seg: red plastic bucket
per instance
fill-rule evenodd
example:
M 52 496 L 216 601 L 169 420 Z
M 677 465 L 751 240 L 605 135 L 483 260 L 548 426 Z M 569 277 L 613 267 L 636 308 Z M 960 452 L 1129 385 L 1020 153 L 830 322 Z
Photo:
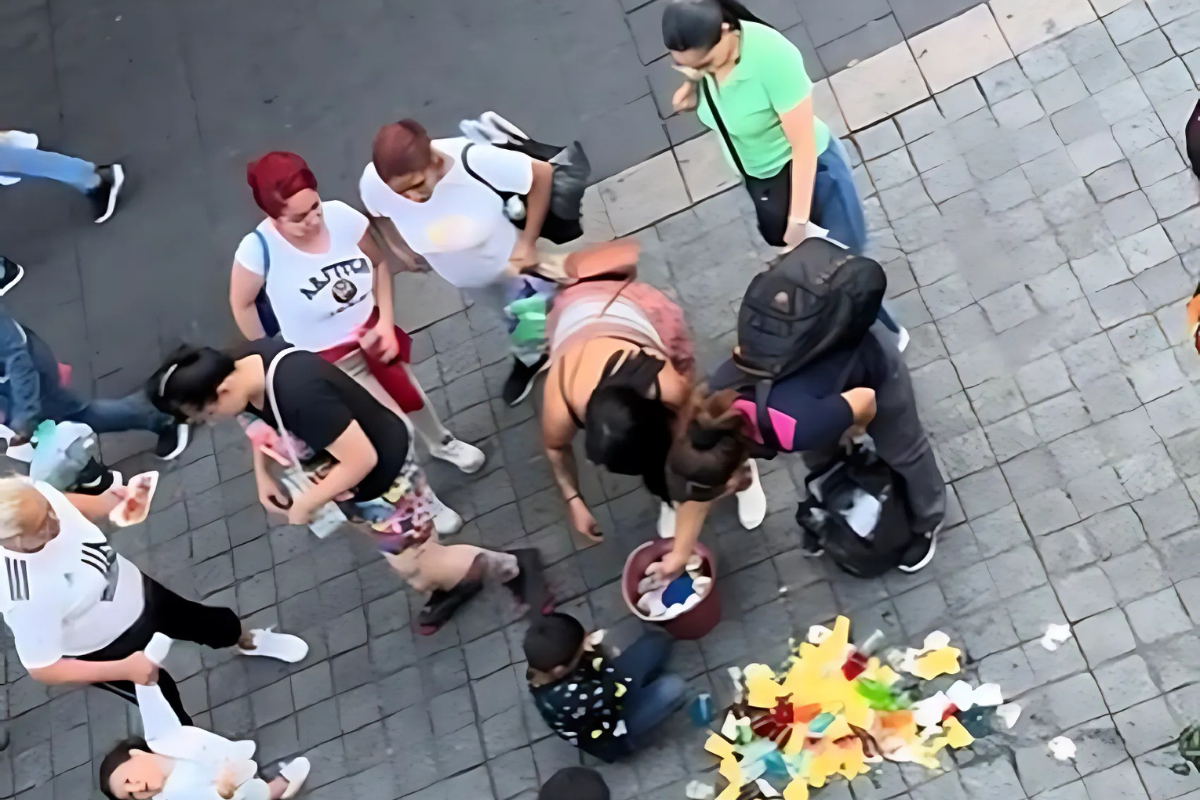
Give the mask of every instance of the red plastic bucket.
M 622 576 L 622 595 L 630 611 L 640 619 L 659 625 L 675 639 L 692 640 L 701 638 L 711 631 L 721 620 L 721 607 L 716 584 L 715 560 L 711 552 L 700 543 L 696 543 L 694 550 L 703 560 L 702 572 L 714 579 L 711 590 L 696 606 L 668 621 L 653 621 L 636 608 L 637 585 L 645 575 L 647 567 L 672 549 L 674 543 L 672 539 L 657 539 L 640 546 L 631 552 L 625 563 Z

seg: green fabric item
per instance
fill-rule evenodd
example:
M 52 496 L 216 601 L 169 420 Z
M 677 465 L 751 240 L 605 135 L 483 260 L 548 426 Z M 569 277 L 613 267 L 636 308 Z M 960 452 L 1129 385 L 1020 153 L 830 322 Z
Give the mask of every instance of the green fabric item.
M 719 85 L 710 77 L 706 77 L 710 92 L 745 170 L 751 177 L 768 178 L 779 173 L 792 158 L 791 147 L 783 131 L 779 116 L 792 110 L 812 94 L 813 85 L 805 69 L 801 53 L 783 34 L 767 26 L 755 23 L 743 23 L 740 57 L 730 74 Z M 828 148 L 831 134 L 827 125 L 814 115 L 814 131 L 818 156 Z M 703 91 L 698 88 L 698 116 L 706 127 L 717 131 L 716 122 L 703 97 Z M 726 151 L 730 165 L 734 163 Z
M 506 311 L 516 319 L 516 324 L 510 334 L 510 339 L 514 345 L 521 346 L 535 344 L 539 344 L 545 340 L 545 331 L 547 308 L 546 296 L 536 294 L 530 297 L 514 301 L 507 306 Z

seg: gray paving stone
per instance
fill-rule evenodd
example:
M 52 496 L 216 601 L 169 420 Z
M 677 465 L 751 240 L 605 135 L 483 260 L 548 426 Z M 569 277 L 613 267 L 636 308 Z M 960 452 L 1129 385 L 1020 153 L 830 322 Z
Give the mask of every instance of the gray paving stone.
M 1169 732 L 1174 726 L 1166 701 L 1160 697 L 1143 702 L 1113 716 L 1129 753 L 1136 756 L 1166 744 L 1172 737 Z
M 1095 99 L 1102 115 L 1109 124 L 1116 124 L 1124 120 L 1139 116 L 1151 110 L 1151 103 L 1135 77 L 1122 81 L 1095 95 Z
M 944 126 L 945 121 L 935 102 L 931 98 L 898 114 L 895 119 L 899 129 L 905 141 L 911 143 L 935 131 Z
M 1139 655 L 1133 654 L 1124 658 L 1101 665 L 1095 671 L 1096 678 L 1107 703 L 1115 714 L 1131 706 L 1151 699 L 1159 695 L 1159 691 L 1151 678 L 1144 659 Z
M 867 161 L 866 166 L 876 188 L 880 190 L 890 189 L 917 177 L 917 171 L 907 150 L 900 149 L 881 156 L 872 160 Z
M 1153 17 L 1145 3 L 1138 1 L 1124 6 L 1103 18 L 1103 22 L 1115 44 L 1120 45 L 1132 40 L 1158 27 L 1158 23 Z
M 1014 130 L 1023 128 L 1046 117 L 1046 113 L 1036 94 L 1029 88 L 1013 96 L 998 102 L 993 107 L 993 112 L 998 123 L 1005 129 Z
M 1051 581 L 1069 619 L 1073 621 L 1077 621 L 1114 607 L 1116 603 L 1116 595 L 1111 583 L 1105 574 L 1099 568 L 1094 566 L 1059 577 L 1052 577 Z

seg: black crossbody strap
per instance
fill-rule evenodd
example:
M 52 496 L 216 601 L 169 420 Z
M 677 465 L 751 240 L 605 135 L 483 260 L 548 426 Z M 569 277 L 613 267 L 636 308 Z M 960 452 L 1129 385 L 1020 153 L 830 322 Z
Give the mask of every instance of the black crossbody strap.
M 706 75 L 701 81 L 704 97 L 728 151 L 738 171 L 744 177 L 748 177 L 740 158 L 710 92 L 708 83 L 709 79 Z
M 488 181 L 479 175 L 469 164 L 467 156 L 468 151 L 474 146 L 474 143 L 468 143 L 464 148 L 461 154 L 462 165 L 469 176 L 486 186 L 492 191 L 503 199 L 505 195 Z

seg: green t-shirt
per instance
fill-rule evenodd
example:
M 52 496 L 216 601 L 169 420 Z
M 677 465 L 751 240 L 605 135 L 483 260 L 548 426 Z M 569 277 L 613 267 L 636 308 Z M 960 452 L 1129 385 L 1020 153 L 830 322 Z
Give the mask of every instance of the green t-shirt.
M 742 24 L 742 40 L 739 60 L 725 80 L 718 86 L 710 76 L 705 79 L 745 170 L 752 177 L 769 178 L 779 173 L 791 159 L 792 153 L 779 116 L 791 110 L 812 94 L 812 82 L 806 72 L 801 53 L 782 33 L 762 24 L 747 22 Z M 814 115 L 814 130 L 817 156 L 824 152 L 831 140 L 828 126 Z M 702 88 L 697 86 L 699 119 L 710 129 L 717 130 L 717 125 L 705 100 Z

